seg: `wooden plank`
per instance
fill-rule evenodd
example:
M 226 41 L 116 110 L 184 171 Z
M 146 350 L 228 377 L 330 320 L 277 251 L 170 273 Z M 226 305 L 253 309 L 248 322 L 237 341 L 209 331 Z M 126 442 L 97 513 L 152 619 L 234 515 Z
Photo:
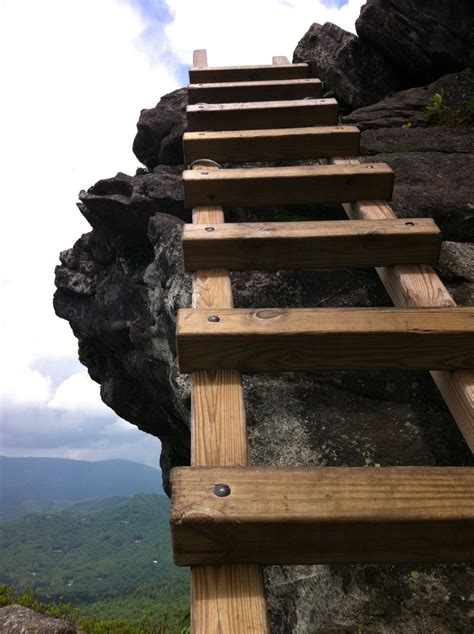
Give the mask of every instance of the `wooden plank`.
M 245 411 L 240 373 L 233 369 L 227 370 L 193 372 L 192 378 L 191 403 L 191 464 L 205 466 L 234 465 L 248 465 L 248 448 Z M 193 634 L 240 634 L 240 623 L 245 631 L 264 634 L 269 631 L 262 571 L 257 564 L 243 565 L 197 566 L 191 569 L 191 624 Z M 231 308 L 233 303 L 229 272 L 224 270 L 198 270 L 193 277 L 193 308 L 200 309 Z M 193 223 L 224 223 L 223 209 L 219 207 L 201 207 L 193 210 Z M 197 165 L 194 169 L 214 169 Z
M 303 100 L 235 103 L 227 104 L 211 104 L 191 105 L 186 108 L 189 131 L 212 130 L 233 130 L 302 127 L 321 125 L 336 125 L 338 121 L 338 105 L 336 99 L 309 99 Z
M 204 469 L 178 468 L 172 470 L 172 497 L 171 518 L 175 563 L 182 564 L 258 561 L 263 564 L 379 563 L 412 562 L 451 562 L 474 561 L 474 468 L 391 467 L 376 469 L 362 468 L 248 467 Z M 218 497 L 215 488 L 218 484 L 228 486 L 228 496 Z
M 309 77 L 309 65 L 305 63 L 293 64 L 288 63 L 280 66 L 268 65 L 259 65 L 224 67 L 192 68 L 189 71 L 190 83 L 209 83 L 232 82 L 282 80 L 301 79 Z
M 189 272 L 201 268 L 224 268 L 232 270 L 271 270 L 352 267 L 366 267 L 399 263 L 436 263 L 439 257 L 441 233 L 432 219 L 416 219 L 409 221 L 399 219 L 378 221 L 327 221 L 184 225 L 182 239 L 185 267 Z
M 289 59 L 285 56 L 273 56 L 272 59 L 272 64 L 275 65 L 285 65 L 290 64 Z
M 321 80 L 312 78 L 305 79 L 237 82 L 197 84 L 188 84 L 188 104 L 209 103 L 220 103 L 250 102 L 286 100 L 300 100 L 308 98 L 321 98 Z
M 196 171 L 187 170 L 182 173 L 185 193 L 185 206 L 191 208 L 199 205 L 214 204 L 225 206 L 271 206 L 285 204 L 297 204 L 351 201 L 372 197 L 390 199 L 393 191 L 393 172 L 388 165 L 380 163 L 353 166 L 341 166 L 319 165 L 288 167 L 222 169 L 214 171 Z
M 389 369 L 409 370 L 420 369 L 474 369 L 474 307 L 438 309 L 351 308 L 247 309 L 199 310 L 182 309 L 178 312 L 177 329 L 178 356 L 181 373 L 200 369 L 233 368 L 248 371 L 376 370 Z
M 424 265 L 414 266 L 381 267 L 377 268 L 377 273 L 396 306 L 405 307 L 444 307 L 456 305 L 445 286 L 432 268 Z M 446 403 L 449 408 L 458 427 L 470 449 L 474 454 L 474 370 L 449 372 L 432 371 L 431 374 Z M 397 218 L 391 207 L 382 201 L 360 201 L 353 204 L 347 202 L 343 206 L 349 218 L 360 219 Z M 331 164 L 340 165 L 352 165 L 360 163 L 357 158 L 344 158 L 331 159 Z
M 197 49 L 193 51 L 193 66 L 198 68 L 202 68 L 207 66 L 207 53 L 206 49 Z
M 326 127 L 287 128 L 260 130 L 216 131 L 186 132 L 183 137 L 184 154 L 186 163 L 205 157 L 221 162 L 269 161 L 311 159 L 344 155 L 350 153 L 359 154 L 360 132 L 356 126 L 333 126 Z

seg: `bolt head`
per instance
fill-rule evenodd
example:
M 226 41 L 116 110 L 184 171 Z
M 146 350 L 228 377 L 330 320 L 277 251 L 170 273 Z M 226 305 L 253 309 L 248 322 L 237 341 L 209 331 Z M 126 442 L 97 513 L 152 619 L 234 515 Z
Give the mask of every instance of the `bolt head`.
M 205 231 L 210 232 L 214 231 L 214 227 L 209 226 L 205 228 Z
M 218 497 L 226 497 L 230 495 L 231 491 L 229 485 L 222 483 L 220 483 L 215 485 L 213 490 L 214 494 Z
M 220 320 L 219 316 L 215 315 L 212 315 L 208 317 L 208 321 L 211 322 L 215 323 L 220 321 Z

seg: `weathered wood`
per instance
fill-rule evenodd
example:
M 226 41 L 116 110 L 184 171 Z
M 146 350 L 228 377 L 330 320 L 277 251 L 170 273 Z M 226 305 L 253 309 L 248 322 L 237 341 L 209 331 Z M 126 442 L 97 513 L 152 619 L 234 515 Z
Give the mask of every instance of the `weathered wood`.
M 285 56 L 273 56 L 272 59 L 272 64 L 275 65 L 286 65 L 290 64 L 290 63 L 289 59 Z
M 474 368 L 474 307 L 438 309 L 347 308 L 253 309 L 197 310 L 183 309 L 178 312 L 177 329 L 178 356 L 181 373 L 200 369 L 234 368 L 247 371 L 280 371 L 416 369 L 461 369 Z M 219 321 L 208 319 L 217 315 Z
M 205 157 L 221 162 L 268 161 L 310 159 L 345 155 L 349 153 L 359 154 L 360 132 L 355 126 L 332 126 L 326 127 L 288 128 L 261 130 L 217 131 L 188 132 L 184 134 L 183 139 L 185 162 L 190 163 L 197 159 Z
M 190 68 L 189 73 L 190 83 L 208 83 L 258 81 L 302 79 L 309 77 L 309 67 L 306 63 L 294 64 L 286 63 L 288 64 L 278 66 L 270 65 L 259 65 L 227 67 Z
M 393 172 L 388 165 L 381 163 L 352 166 L 336 167 L 328 165 L 319 165 L 290 167 L 221 169 L 214 171 L 196 171 L 187 170 L 182 173 L 185 193 L 185 206 L 191 208 L 199 205 L 214 204 L 225 206 L 270 206 L 284 204 L 299 204 L 329 202 L 354 201 L 363 198 L 377 198 L 390 199 L 393 191 Z
M 271 270 L 349 267 L 366 267 L 399 263 L 434 263 L 438 262 L 441 240 L 441 233 L 432 219 L 416 219 L 408 221 L 398 219 L 378 221 L 334 221 L 218 224 L 194 225 L 184 225 L 182 239 L 185 269 L 191 271 L 201 268 L 223 268 L 233 270 Z
M 304 100 L 235 103 L 225 104 L 201 104 L 187 106 L 188 131 L 213 130 L 233 130 L 302 127 L 321 125 L 336 125 L 338 121 L 338 105 L 335 99 L 310 99 Z
M 396 306 L 405 307 L 444 307 L 456 305 L 445 286 L 432 268 L 424 265 L 415 266 L 411 265 L 377 268 L 377 273 Z M 474 370 L 449 372 L 433 371 L 431 374 L 446 403 L 449 408 L 458 427 L 470 449 L 474 454 Z M 391 207 L 382 201 L 360 201 L 353 204 L 347 202 L 343 206 L 349 218 L 358 219 L 390 219 L 397 218 Z M 357 158 L 344 158 L 331 159 L 331 164 L 340 165 L 352 165 L 360 163 Z
M 191 464 L 201 466 L 248 465 L 248 447 L 245 412 L 240 373 L 233 369 L 227 370 L 193 372 L 192 378 L 191 405 Z M 240 634 L 240 623 L 246 631 L 258 634 L 268 632 L 268 626 L 264 588 L 261 568 L 254 564 L 244 565 L 200 566 L 191 568 L 191 622 L 193 634 Z M 228 270 L 198 270 L 193 277 L 193 308 L 200 309 L 231 308 L 233 304 L 231 286 Z M 224 223 L 224 215 L 221 207 L 201 207 L 193 210 L 193 223 Z M 197 165 L 194 169 L 214 169 Z
M 197 49 L 193 51 L 193 66 L 197 68 L 202 68 L 207 67 L 207 53 L 206 49 Z
M 308 78 L 304 79 L 261 81 L 214 83 L 202 84 L 188 84 L 188 104 L 209 103 L 221 104 L 222 103 L 274 101 L 281 100 L 297 100 L 321 97 L 321 83 L 319 79 Z
M 204 469 L 178 468 L 172 471 L 172 495 L 171 518 L 175 563 L 182 565 L 201 563 L 240 562 L 255 561 L 265 564 L 436 562 L 474 561 L 474 469 L 442 467 L 348 468 L 248 467 Z M 216 484 L 226 484 L 231 493 L 221 498 L 214 493 Z

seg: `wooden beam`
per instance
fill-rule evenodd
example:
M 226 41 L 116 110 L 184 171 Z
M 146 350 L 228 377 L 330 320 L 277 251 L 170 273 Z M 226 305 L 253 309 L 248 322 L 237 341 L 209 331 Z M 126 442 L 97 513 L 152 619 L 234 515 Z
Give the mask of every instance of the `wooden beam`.
M 321 80 L 307 78 L 305 79 L 261 81 L 194 84 L 188 85 L 188 104 L 209 103 L 225 103 L 288 100 L 298 100 L 321 97 Z
M 206 49 L 197 49 L 193 51 L 193 66 L 199 68 L 203 68 L 207 66 L 207 53 Z
M 191 208 L 198 205 L 217 204 L 224 206 L 270 206 L 286 204 L 298 204 L 351 201 L 372 198 L 390 199 L 393 191 L 393 172 L 388 165 L 380 163 L 338 167 L 327 165 L 320 165 L 289 167 L 220 169 L 215 171 L 201 171 L 197 172 L 189 170 L 183 172 L 183 179 L 185 194 L 185 206 Z
M 379 265 L 392 265 L 398 263 L 436 263 L 439 257 L 441 233 L 432 219 L 397 220 L 376 221 L 327 221 L 190 225 L 184 225 L 182 239 L 185 267 L 189 272 L 201 268 L 224 268 L 232 270 L 271 270 L 352 267 L 367 267 Z
M 209 83 L 232 82 L 283 80 L 301 79 L 309 77 L 309 68 L 307 63 L 294 64 L 286 63 L 288 64 L 276 66 L 272 65 L 223 67 L 191 68 L 189 72 L 190 83 Z
M 457 306 L 435 271 L 430 266 L 422 265 L 417 266 L 409 265 L 377 268 L 377 273 L 396 306 L 405 307 L 438 307 Z M 432 371 L 431 374 L 446 403 L 449 408 L 458 427 L 470 449 L 474 454 L 474 370 L 464 371 L 460 370 L 454 372 Z M 343 206 L 349 218 L 358 219 L 392 219 L 397 217 L 391 207 L 382 201 L 360 201 L 353 204 L 346 202 Z M 345 157 L 332 159 L 330 164 L 341 165 L 354 165 L 359 163 L 358 159 Z
M 302 127 L 321 125 L 336 125 L 338 121 L 338 105 L 336 99 L 310 99 L 304 100 L 234 103 L 228 104 L 207 104 L 187 106 L 188 131 L 213 130 L 233 130 Z
M 178 312 L 177 329 L 178 358 L 181 373 L 200 369 L 234 368 L 246 371 L 290 371 L 414 369 L 461 369 L 474 368 L 474 307 L 439 309 L 349 308 L 250 309 L 200 310 L 183 309 Z
M 192 376 L 191 405 L 191 464 L 196 466 L 247 465 L 249 461 L 245 411 L 240 374 L 237 370 L 195 371 Z M 193 634 L 240 634 L 240 626 L 245 631 L 266 634 L 269 630 L 262 571 L 257 564 L 242 565 L 198 566 L 191 568 L 191 625 Z M 231 308 L 233 304 L 229 272 L 224 270 L 198 270 L 193 277 L 193 307 L 197 309 Z M 223 209 L 219 207 L 201 207 L 193 210 L 193 223 L 224 223 Z M 194 169 L 214 169 L 197 165 Z
M 185 160 L 188 164 L 195 160 L 205 157 L 221 162 L 271 161 L 309 159 L 338 156 L 359 153 L 360 133 L 357 127 L 351 126 L 332 126 L 324 127 L 289 128 L 261 130 L 215 131 L 188 132 L 183 135 L 183 143 Z
M 275 65 L 286 65 L 290 64 L 289 59 L 285 56 L 273 56 L 272 59 L 272 64 Z
M 172 470 L 172 495 L 171 518 L 175 563 L 182 565 L 208 563 L 257 561 L 263 564 L 381 563 L 412 562 L 453 562 L 474 561 L 474 468 L 390 467 L 377 469 L 360 468 L 248 467 L 204 469 L 178 468 Z M 221 498 L 216 492 L 228 493 Z

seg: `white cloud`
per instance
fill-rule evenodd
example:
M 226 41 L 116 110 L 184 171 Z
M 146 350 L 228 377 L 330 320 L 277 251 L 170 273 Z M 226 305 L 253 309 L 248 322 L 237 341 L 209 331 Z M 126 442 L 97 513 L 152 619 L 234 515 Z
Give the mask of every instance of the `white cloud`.
M 60 384 L 55 393 L 47 405 L 50 409 L 73 412 L 79 412 L 84 415 L 93 414 L 103 415 L 110 412 L 109 408 L 104 404 L 100 397 L 100 390 L 99 385 L 91 380 L 85 372 L 74 374 Z
M 365 0 L 350 0 L 341 9 L 325 7 L 322 1 L 314 0 L 242 0 L 235 2 L 204 0 L 193 2 L 186 0 L 167 0 L 167 4 L 174 15 L 174 19 L 165 30 L 175 55 L 185 64 L 191 64 L 193 48 L 207 48 L 209 65 L 269 64 L 273 55 L 285 55 L 291 60 L 293 52 L 298 42 L 313 22 L 323 23 L 327 21 L 333 22 L 348 31 L 355 32 L 355 21 Z

